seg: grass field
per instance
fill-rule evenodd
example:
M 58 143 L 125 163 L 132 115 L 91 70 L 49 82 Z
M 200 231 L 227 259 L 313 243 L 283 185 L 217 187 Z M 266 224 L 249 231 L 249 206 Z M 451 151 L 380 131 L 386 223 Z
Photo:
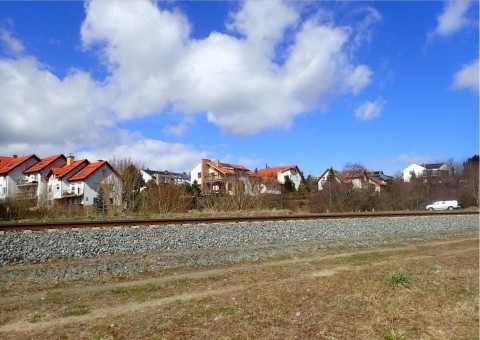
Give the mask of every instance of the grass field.
M 439 240 L 363 249 L 328 249 L 312 247 L 308 253 L 299 256 L 205 267 L 186 267 L 146 273 L 136 277 L 101 277 L 89 282 L 58 283 L 54 285 L 14 282 L 2 288 L 0 323 L 0 337 L 4 339 L 53 339 L 57 338 L 82 339 L 289 339 L 479 339 L 479 247 L 478 232 L 469 235 L 453 236 Z

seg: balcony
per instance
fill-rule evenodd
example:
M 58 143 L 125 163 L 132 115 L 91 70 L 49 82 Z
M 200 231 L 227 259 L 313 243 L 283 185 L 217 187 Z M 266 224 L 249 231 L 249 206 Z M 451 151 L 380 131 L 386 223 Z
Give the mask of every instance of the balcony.
M 217 182 L 221 181 L 222 182 L 226 180 L 226 178 L 227 177 L 216 174 L 210 174 L 210 175 L 206 177 L 207 182 Z
M 17 186 L 24 186 L 22 187 L 29 186 L 38 186 L 38 181 L 30 181 L 26 179 L 19 179 L 17 182 Z
M 36 191 L 32 192 L 19 192 L 16 194 L 16 198 L 19 199 L 35 199 L 36 197 Z
M 70 197 L 83 196 L 83 191 L 77 192 L 79 191 L 71 190 L 65 190 L 63 191 L 62 192 L 62 197 Z

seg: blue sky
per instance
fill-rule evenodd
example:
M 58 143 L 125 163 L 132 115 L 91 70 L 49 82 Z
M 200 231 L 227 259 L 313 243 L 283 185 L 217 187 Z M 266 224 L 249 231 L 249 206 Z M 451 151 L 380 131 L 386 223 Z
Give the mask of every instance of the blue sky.
M 0 155 L 35 153 L 41 157 L 62 153 L 90 159 L 129 158 L 154 170 L 190 171 L 202 157 L 244 165 L 250 169 L 295 164 L 307 175 L 319 176 L 328 167 L 341 168 L 347 163 L 360 163 L 372 170 L 381 170 L 392 175 L 414 162 L 463 161 L 479 151 L 479 7 L 476 1 L 425 1 L 333 2 L 325 1 L 181 2 L 115 1 L 82 2 L 0 2 Z

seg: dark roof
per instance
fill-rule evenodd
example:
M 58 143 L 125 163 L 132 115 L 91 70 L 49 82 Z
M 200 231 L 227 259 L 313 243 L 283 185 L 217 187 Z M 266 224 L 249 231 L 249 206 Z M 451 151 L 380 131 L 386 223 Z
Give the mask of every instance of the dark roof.
M 147 170 L 143 169 L 144 172 L 153 177 L 156 175 L 167 176 L 173 178 L 179 179 L 183 179 L 188 181 L 190 179 L 187 173 L 179 173 L 167 171 L 168 170 L 162 171 L 158 171 L 146 169 Z
M 433 163 L 431 164 L 423 164 L 423 167 L 428 170 L 431 170 L 438 169 L 446 163 Z

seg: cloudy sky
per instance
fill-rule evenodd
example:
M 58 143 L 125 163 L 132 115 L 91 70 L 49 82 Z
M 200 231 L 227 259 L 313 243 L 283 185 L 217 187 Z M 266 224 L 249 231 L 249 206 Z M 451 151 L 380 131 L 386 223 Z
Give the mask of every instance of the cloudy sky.
M 61 153 L 91 159 L 129 158 L 154 170 L 190 171 L 202 157 L 240 164 L 252 169 L 270 166 L 297 164 L 306 175 L 320 175 L 328 167 L 342 168 L 346 163 L 361 163 L 370 169 L 395 174 L 413 162 L 462 161 L 479 151 L 479 10 L 477 1 L 334 2 L 280 1 L 225 2 L 111 1 L 79 2 L 0 2 L 0 155 L 36 153 L 40 157 Z

